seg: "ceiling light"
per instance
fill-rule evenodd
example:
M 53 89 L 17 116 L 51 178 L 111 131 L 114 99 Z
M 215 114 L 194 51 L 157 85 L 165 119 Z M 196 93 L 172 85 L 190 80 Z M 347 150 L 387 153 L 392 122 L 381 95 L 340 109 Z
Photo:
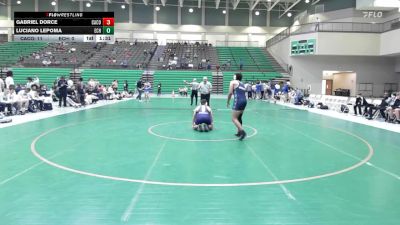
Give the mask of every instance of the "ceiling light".
M 189 13 L 193 13 L 194 9 L 193 11 L 193 8 L 189 8 Z
M 125 5 L 121 5 L 121 8 L 124 9 L 127 7 Z
M 225 14 L 226 14 L 226 10 L 223 10 L 222 13 Z
M 56 4 L 55 0 L 54 2 L 53 0 L 51 3 L 52 6 L 55 6 Z
M 305 0 L 305 3 L 309 3 L 311 1 L 309 0 Z
M 289 17 L 293 16 L 292 15 L 292 13 L 290 12 L 286 15 Z
M 160 11 L 160 7 L 158 5 L 155 9 L 156 11 Z
M 87 8 L 91 7 L 91 3 L 89 1 L 87 4 L 86 2 L 86 7 L 89 7 Z
M 16 4 L 20 5 L 22 2 L 18 0 L 16 3 Z
M 259 11 L 255 11 L 255 15 L 257 16 L 261 13 Z

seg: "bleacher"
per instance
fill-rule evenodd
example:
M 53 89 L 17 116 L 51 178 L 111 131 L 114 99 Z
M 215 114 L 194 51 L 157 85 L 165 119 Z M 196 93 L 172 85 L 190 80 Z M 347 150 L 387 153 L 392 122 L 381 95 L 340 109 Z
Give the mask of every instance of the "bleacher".
M 93 44 L 95 43 L 49 43 L 48 46 L 25 57 L 23 62 L 20 63 L 25 67 L 50 67 L 71 68 L 80 66 L 95 54 L 95 52 L 100 50 L 105 44 L 101 43 Z
M 275 72 L 241 72 L 243 76 L 243 78 L 242 82 L 246 83 L 247 82 L 264 81 L 271 80 L 282 77 L 281 73 Z M 223 72 L 223 93 L 226 94 L 228 93 L 229 85 L 230 81 L 233 79 L 233 75 L 237 72 Z
M 105 45 L 102 49 L 94 54 L 92 58 L 87 61 L 83 66 L 85 68 L 95 68 L 118 69 L 138 69 L 146 68 L 151 58 L 157 47 L 157 43 L 153 42 L 132 42 L 120 41 L 113 44 L 109 44 Z M 144 53 L 146 50 L 147 54 Z
M 179 88 L 186 86 L 188 87 L 188 90 L 190 90 L 189 86 L 184 84 L 183 80 L 186 80 L 187 82 L 191 82 L 193 78 L 196 78 L 198 82 L 201 82 L 203 77 L 206 76 L 208 77 L 208 82 L 209 80 L 212 84 L 212 73 L 207 71 L 175 71 L 168 70 L 164 71 L 156 71 L 154 75 L 154 86 L 155 86 L 159 83 L 163 84 L 162 85 L 162 93 L 165 94 L 170 94 L 174 89 L 175 93 L 177 93 Z
M 69 77 L 69 76 L 71 69 L 69 68 L 13 68 L 12 70 L 15 84 L 19 84 L 24 85 L 27 83 L 27 77 L 33 77 L 38 76 L 39 79 L 41 84 L 45 84 L 49 87 L 53 87 L 52 86 L 54 82 L 57 78 L 62 76 Z
M 207 44 L 201 43 L 167 43 L 161 56 L 157 56 L 159 61 L 158 62 L 157 69 L 184 69 L 197 70 L 200 63 L 202 63 L 203 69 L 204 71 L 207 67 L 207 64 L 210 63 L 210 65 L 214 67 L 217 63 L 217 56 L 215 48 Z M 191 67 L 185 68 L 185 65 L 194 65 Z
M 43 48 L 47 45 L 46 43 L 36 42 L 6 42 L 1 44 L 0 45 L 0 65 L 1 67 L 6 66 L 10 66 L 18 62 L 23 58 L 21 57 L 27 56 L 31 54 L 36 51 L 38 51 Z
M 243 71 L 265 71 L 272 72 L 274 71 L 271 65 L 262 49 L 263 48 L 251 47 L 217 47 L 218 56 L 219 64 L 223 70 L 231 71 L 240 70 L 240 59 L 243 63 Z M 224 65 L 228 65 L 225 69 Z M 230 61 L 230 69 L 229 66 L 229 59 Z
M 119 90 L 123 90 L 123 83 L 126 79 L 128 81 L 129 89 L 130 90 L 134 90 L 136 87 L 136 82 L 141 78 L 143 71 L 141 70 L 134 70 L 112 69 L 83 69 L 81 76 L 83 78 L 84 82 L 86 82 L 91 78 L 98 80 L 100 84 L 110 86 L 113 81 L 114 80 L 118 80 L 118 84 L 119 84 L 118 88 Z

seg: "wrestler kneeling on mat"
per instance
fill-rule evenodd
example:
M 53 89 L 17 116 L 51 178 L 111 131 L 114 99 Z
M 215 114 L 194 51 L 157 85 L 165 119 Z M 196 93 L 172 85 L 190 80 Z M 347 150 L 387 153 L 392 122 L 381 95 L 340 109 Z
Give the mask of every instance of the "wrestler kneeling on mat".
M 201 132 L 205 131 L 207 132 L 213 129 L 213 117 L 211 108 L 207 105 L 207 103 L 206 99 L 202 99 L 201 101 L 201 105 L 196 107 L 194 111 L 193 118 L 193 129 Z

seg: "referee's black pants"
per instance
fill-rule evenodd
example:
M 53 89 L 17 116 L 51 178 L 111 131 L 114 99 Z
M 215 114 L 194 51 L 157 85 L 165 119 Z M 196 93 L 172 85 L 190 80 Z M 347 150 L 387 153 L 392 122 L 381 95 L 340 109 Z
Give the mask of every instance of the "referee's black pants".
M 210 106 L 210 93 L 208 94 L 201 94 L 201 100 L 204 99 L 207 101 L 208 106 Z
M 195 96 L 196 104 L 197 106 L 198 98 L 198 91 L 196 90 L 192 90 L 191 93 L 191 106 L 193 103 L 193 99 Z

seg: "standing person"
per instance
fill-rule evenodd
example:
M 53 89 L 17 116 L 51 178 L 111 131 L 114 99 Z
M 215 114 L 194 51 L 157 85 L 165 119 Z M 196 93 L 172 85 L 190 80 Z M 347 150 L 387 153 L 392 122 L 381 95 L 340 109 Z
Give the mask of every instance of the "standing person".
M 125 80 L 123 85 L 124 91 L 128 93 L 129 92 L 128 87 L 128 82 L 129 81 Z
M 196 79 L 195 77 L 192 82 L 189 83 L 189 82 L 184 81 L 184 83 L 190 85 L 191 89 L 191 107 L 193 103 L 193 98 L 195 98 L 196 102 L 195 101 L 195 105 L 197 105 L 198 99 L 198 92 L 199 84 Z
M 4 92 L 5 86 L 5 84 L 2 78 L 0 76 L 0 93 Z
M 83 81 L 83 78 L 81 77 L 80 76 L 79 80 L 76 85 L 77 95 L 78 93 L 77 99 L 78 99 L 80 104 L 84 106 L 85 104 L 86 106 L 85 101 L 85 89 Z
M 203 77 L 203 82 L 200 83 L 199 86 L 198 90 L 200 91 L 201 97 L 200 99 L 206 99 L 208 107 L 209 105 L 210 107 L 210 96 L 212 89 L 212 84 L 209 82 L 207 77 Z
M 245 85 L 241 82 L 242 78 L 242 74 L 240 73 L 236 73 L 233 78 L 233 79 L 230 83 L 229 88 L 229 92 L 227 100 L 227 107 L 229 108 L 232 95 L 234 95 L 234 100 L 232 108 L 232 121 L 237 128 L 237 132 L 238 131 L 235 135 L 239 137 L 239 140 L 243 140 L 246 136 L 246 132 L 243 129 L 242 122 L 243 124 L 242 117 L 247 104 L 246 94 L 246 90 Z
M 151 89 L 151 85 L 149 81 L 148 80 L 144 83 L 144 87 L 145 101 L 148 102 L 150 100 L 149 95 Z
M 240 58 L 239 64 L 239 68 L 242 72 L 244 64 L 243 63 L 243 59 Z
M 66 107 L 67 90 L 67 81 L 66 81 L 64 76 L 62 76 L 58 82 L 57 85 L 60 97 L 59 98 L 59 107 L 61 107 L 61 103 L 63 102 L 63 106 Z
M 319 31 L 320 21 L 319 17 L 316 18 L 315 31 Z
M 13 72 L 11 71 L 7 71 L 6 76 L 7 76 L 5 80 L 6 88 L 7 89 L 9 90 L 11 85 L 14 85 Z
M 162 84 L 160 83 L 158 83 L 157 88 L 157 96 L 161 96 L 161 90 Z
M 252 99 L 252 86 L 251 82 L 249 82 L 244 86 L 246 87 L 247 95 L 248 99 Z
M 135 98 L 138 99 L 140 101 L 141 101 L 141 97 L 143 90 L 143 84 L 141 79 L 140 78 L 137 82 L 136 86 L 138 94 L 139 95 Z

